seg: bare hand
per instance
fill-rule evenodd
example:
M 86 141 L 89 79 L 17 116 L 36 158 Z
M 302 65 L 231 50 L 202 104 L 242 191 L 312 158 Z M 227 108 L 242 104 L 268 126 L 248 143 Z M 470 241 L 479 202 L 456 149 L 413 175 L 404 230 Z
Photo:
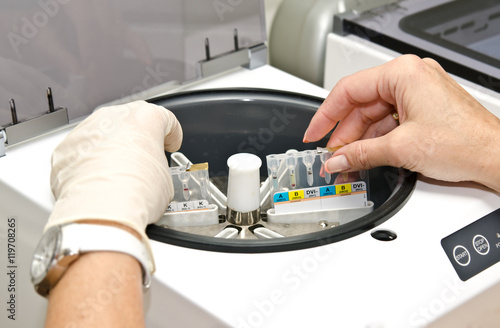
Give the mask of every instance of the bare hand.
M 340 122 L 332 134 L 327 147 L 341 147 L 325 165 L 329 173 L 357 171 L 385 165 L 400 167 L 419 172 L 431 178 L 449 181 L 477 181 L 500 192 L 500 119 L 489 112 L 451 78 L 438 63 L 431 59 L 421 59 L 415 56 L 405 55 L 381 66 L 356 73 L 341 80 L 333 89 L 312 119 L 304 137 L 304 142 L 313 142 L 322 138 Z M 399 125 L 394 116 L 399 116 Z

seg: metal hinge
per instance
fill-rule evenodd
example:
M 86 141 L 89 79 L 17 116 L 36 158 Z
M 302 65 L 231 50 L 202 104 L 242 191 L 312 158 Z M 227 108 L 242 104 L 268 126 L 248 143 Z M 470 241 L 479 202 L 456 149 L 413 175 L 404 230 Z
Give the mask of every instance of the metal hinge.
M 40 135 L 54 129 L 68 124 L 69 121 L 67 108 L 60 107 L 55 109 L 51 88 L 47 88 L 47 94 L 49 108 L 48 112 L 36 117 L 31 118 L 24 121 L 18 121 L 17 116 L 17 112 L 14 100 L 10 99 L 10 106 L 12 118 L 12 123 L 8 126 L 4 127 L 0 127 L 0 158 L 6 155 L 6 146 L 15 144 Z
M 5 149 L 6 135 L 4 130 L 0 130 L 0 157 L 6 156 L 5 155 Z
M 236 28 L 234 31 L 234 50 L 212 57 L 210 51 L 210 46 L 208 37 L 205 40 L 205 59 L 198 62 L 198 67 L 200 76 L 203 77 L 211 76 L 216 74 L 224 72 L 236 67 L 241 66 L 251 69 L 259 67 L 267 63 L 267 47 L 264 43 L 258 44 L 248 48 L 239 48 L 238 33 Z

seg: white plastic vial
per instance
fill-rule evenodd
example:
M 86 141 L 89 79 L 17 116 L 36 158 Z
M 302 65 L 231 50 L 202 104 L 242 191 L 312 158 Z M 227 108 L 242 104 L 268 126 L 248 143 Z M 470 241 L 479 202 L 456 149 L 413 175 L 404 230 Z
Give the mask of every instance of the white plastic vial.
M 247 153 L 238 153 L 228 158 L 227 163 L 229 168 L 227 196 L 227 220 L 233 224 L 244 225 L 249 225 L 258 222 L 260 218 L 260 169 L 262 162 L 258 156 Z

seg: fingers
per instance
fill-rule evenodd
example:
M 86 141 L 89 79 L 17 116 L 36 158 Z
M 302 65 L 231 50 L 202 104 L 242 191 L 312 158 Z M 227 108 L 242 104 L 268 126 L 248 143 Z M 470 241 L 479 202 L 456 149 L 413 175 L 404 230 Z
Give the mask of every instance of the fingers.
M 312 119 L 304 137 L 304 142 L 317 141 L 324 137 L 339 121 L 341 122 L 337 128 L 338 132 L 334 132 L 328 146 L 340 146 L 358 139 L 365 134 L 373 123 L 384 119 L 397 109 L 401 121 L 406 120 L 406 106 L 416 100 L 425 99 L 426 95 L 421 86 L 426 84 L 432 72 L 445 75 L 443 70 L 438 63 L 430 59 L 423 60 L 413 55 L 404 55 L 383 65 L 366 70 L 358 72 L 339 81 L 322 104 Z M 412 99 L 406 99 L 410 93 Z
M 367 128 L 373 121 L 377 121 L 390 113 L 394 110 L 393 104 L 394 102 L 392 94 L 385 85 L 385 71 L 382 65 L 374 68 L 359 72 L 355 74 L 342 79 L 332 90 L 312 119 L 304 137 L 305 142 L 315 141 L 319 140 L 327 134 L 339 121 L 346 120 L 348 121 L 342 129 L 342 134 L 343 140 L 339 139 L 334 135 L 331 142 L 340 145 L 353 141 L 363 135 Z M 337 132 L 337 136 L 342 135 Z
M 164 144 L 164 148 L 166 151 L 173 152 L 177 151 L 181 146 L 183 138 L 183 134 L 182 127 L 173 113 L 167 110 L 166 113 L 165 131 Z
M 395 166 L 399 166 L 398 160 L 392 156 L 387 136 L 384 136 L 376 138 L 357 141 L 347 145 L 336 151 L 333 155 L 325 164 L 325 168 L 329 173 L 346 172 L 353 172 L 386 165 Z
M 374 124 L 370 125 L 365 132 L 359 139 L 365 139 L 374 138 L 385 135 L 394 129 L 399 126 L 399 122 L 394 117 L 392 114 L 386 116 Z
M 327 146 L 332 147 L 342 146 L 357 140 L 372 137 L 377 137 L 385 134 L 395 128 L 397 124 L 392 115 L 393 106 L 383 101 L 378 101 L 376 102 L 365 106 L 359 107 L 351 111 L 350 114 L 341 121 L 333 132 Z
M 183 137 L 182 127 L 173 113 L 164 107 L 142 101 L 136 101 L 120 106 L 110 107 L 111 110 L 116 112 L 124 124 L 128 125 L 130 129 L 137 132 L 150 133 L 154 136 L 155 140 L 163 140 L 163 146 L 164 150 L 171 152 L 177 151 L 181 145 Z M 156 139 L 159 135 L 161 133 L 161 139 Z
M 129 104 L 129 106 L 136 112 L 134 116 L 133 124 L 136 124 L 136 129 L 149 130 L 147 129 L 157 131 L 153 133 L 162 133 L 162 137 L 164 150 L 171 152 L 177 151 L 181 145 L 183 137 L 183 132 L 180 124 L 174 114 L 170 111 L 162 106 L 157 105 L 145 102 L 146 101 L 137 101 Z M 139 117 L 145 115 L 144 119 L 136 119 Z M 160 130 L 156 130 L 157 127 Z

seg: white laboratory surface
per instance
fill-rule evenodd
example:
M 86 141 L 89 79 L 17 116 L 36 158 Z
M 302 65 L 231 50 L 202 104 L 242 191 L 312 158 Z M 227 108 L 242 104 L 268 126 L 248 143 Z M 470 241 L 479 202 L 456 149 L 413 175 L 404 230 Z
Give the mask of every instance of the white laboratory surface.
M 151 241 L 157 268 L 151 289 L 146 292 L 146 311 L 148 327 L 196 326 L 201 327 L 294 327 L 305 326 L 324 327 L 335 326 L 358 327 L 419 327 L 431 322 L 500 282 L 500 266 L 495 265 L 464 283 L 460 280 L 441 247 L 441 239 L 498 208 L 500 203 L 498 194 L 472 183 L 444 183 L 420 177 L 407 204 L 393 217 L 377 228 L 396 232 L 399 238 L 389 242 L 377 241 L 367 232 L 344 241 L 302 250 L 263 254 L 234 254 L 190 249 Z M 31 261 L 31 255 L 45 222 L 42 218 L 47 218 L 53 204 L 48 182 L 50 169 L 49 164 L 51 152 L 72 128 L 68 127 L 8 149 L 8 155 L 0 160 L 0 171 L 10 173 L 2 176 L 2 215 L 16 217 L 20 249 L 18 255 L 18 283 L 21 288 L 17 298 L 20 303 L 17 324 L 21 326 L 41 326 L 44 314 L 45 300 L 35 294 L 30 282 L 27 268 Z M 198 84 L 192 88 L 248 87 L 273 88 L 325 96 L 328 92 L 268 66 L 264 66 L 254 70 L 238 69 L 212 80 Z M 23 304 L 30 304 L 30 314 L 26 313 Z M 491 248 L 500 241 L 490 241 Z

